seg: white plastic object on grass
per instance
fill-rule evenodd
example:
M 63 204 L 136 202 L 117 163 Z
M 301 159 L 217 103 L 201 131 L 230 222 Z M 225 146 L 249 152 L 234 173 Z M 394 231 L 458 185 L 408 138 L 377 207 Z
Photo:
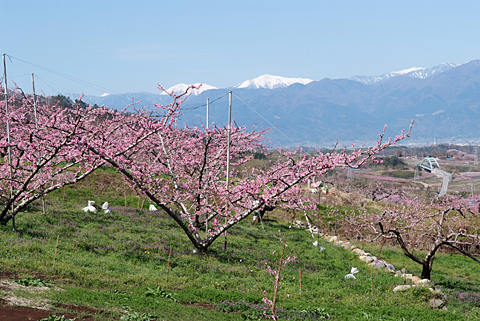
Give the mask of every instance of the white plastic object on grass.
M 152 204 L 150 204 L 149 209 L 149 211 L 157 211 L 157 208 Z
M 318 241 L 315 241 L 311 244 L 313 244 L 313 246 L 317 247 L 318 245 Z
M 321 245 L 319 247 L 319 251 L 321 252 L 325 250 L 325 247 Z
M 88 206 L 84 207 L 82 210 L 85 212 L 91 212 L 96 213 L 97 211 L 97 210 L 94 206 L 95 202 L 89 200 L 88 202 Z
M 104 212 L 109 214 L 113 212 L 112 211 L 109 207 L 109 206 L 108 202 L 105 202 L 102 206 L 102 210 L 103 208 Z
M 355 274 L 359 272 L 359 271 L 356 267 L 352 267 L 351 270 L 351 272 L 349 274 L 345 275 L 345 279 L 355 279 L 357 278 L 353 275 Z

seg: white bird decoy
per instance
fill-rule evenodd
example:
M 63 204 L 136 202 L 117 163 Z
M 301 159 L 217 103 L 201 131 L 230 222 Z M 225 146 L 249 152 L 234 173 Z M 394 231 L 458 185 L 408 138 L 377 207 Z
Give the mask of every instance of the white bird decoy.
M 102 205 L 102 209 L 105 211 L 103 212 L 108 214 L 112 213 L 112 211 L 109 207 L 109 206 L 108 202 L 106 202 Z
M 157 211 L 157 208 L 152 204 L 150 204 L 149 209 L 149 211 Z
M 354 274 L 359 272 L 359 271 L 356 267 L 352 267 L 351 270 L 351 272 L 349 274 L 345 275 L 345 279 L 356 279 L 356 276 L 355 278 Z
M 92 201 L 89 200 L 88 202 L 88 206 L 83 208 L 82 210 L 85 212 L 91 212 L 96 213 L 97 211 L 97 210 L 94 205 L 95 203 L 96 202 Z

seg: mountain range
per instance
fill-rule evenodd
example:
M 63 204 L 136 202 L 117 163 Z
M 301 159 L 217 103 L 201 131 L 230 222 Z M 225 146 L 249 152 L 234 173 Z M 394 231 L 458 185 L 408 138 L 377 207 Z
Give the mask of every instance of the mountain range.
M 337 142 L 342 145 L 353 143 L 358 145 L 375 143 L 385 124 L 389 125 L 386 136 L 396 136 L 404 127 L 407 131 L 412 119 L 416 121 L 411 136 L 404 144 L 415 145 L 427 145 L 433 143 L 479 144 L 480 134 L 477 129 L 480 122 L 480 59 L 461 65 L 447 63 L 429 68 L 416 67 L 377 76 L 355 76 L 348 79 L 323 79 L 318 81 L 302 78 L 288 78 L 266 75 L 246 81 L 235 87 L 220 89 L 204 84 L 185 101 L 182 121 L 191 126 L 200 126 L 206 122 L 206 99 L 210 101 L 210 122 L 219 125 L 226 125 L 229 99 L 228 94 L 232 90 L 232 114 L 236 125 L 260 128 L 269 128 L 267 139 L 272 145 L 287 147 L 299 146 L 314 147 L 331 147 Z M 117 95 L 87 96 L 83 98 L 84 102 L 120 109 L 133 102 L 141 101 L 140 105 L 148 108 L 156 104 L 168 104 L 172 100 L 170 96 L 143 92 Z M 185 91 L 185 84 L 167 88 L 167 92 Z M 71 94 L 72 99 L 80 95 Z

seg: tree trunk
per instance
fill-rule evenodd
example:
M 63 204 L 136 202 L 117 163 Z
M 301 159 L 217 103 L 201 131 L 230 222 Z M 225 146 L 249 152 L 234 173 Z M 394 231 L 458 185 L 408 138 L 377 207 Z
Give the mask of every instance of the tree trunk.
M 431 266 L 430 266 L 426 263 L 422 265 L 423 269 L 422 270 L 421 278 L 430 280 L 431 276 Z
M 433 266 L 433 262 L 435 258 L 435 257 L 434 253 L 429 253 L 425 259 L 422 264 L 422 271 L 421 278 L 430 280 L 431 278 L 431 273 Z

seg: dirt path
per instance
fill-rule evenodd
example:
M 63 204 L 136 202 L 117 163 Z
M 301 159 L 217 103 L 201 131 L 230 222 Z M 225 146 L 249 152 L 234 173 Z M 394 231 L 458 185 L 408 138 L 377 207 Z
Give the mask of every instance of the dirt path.
M 22 287 L 12 281 L 19 278 L 14 274 L 0 271 L 0 321 L 20 321 L 33 320 L 37 321 L 44 318 L 48 318 L 50 314 L 54 314 L 54 308 L 49 306 L 42 301 L 40 302 L 32 302 L 19 298 L 17 301 L 12 295 L 14 287 Z M 65 318 L 86 321 L 94 321 L 93 315 L 97 314 L 97 311 L 86 307 L 68 306 L 60 306 L 74 313 L 56 314 L 60 316 L 64 314 Z M 33 290 L 38 291 L 38 289 Z

